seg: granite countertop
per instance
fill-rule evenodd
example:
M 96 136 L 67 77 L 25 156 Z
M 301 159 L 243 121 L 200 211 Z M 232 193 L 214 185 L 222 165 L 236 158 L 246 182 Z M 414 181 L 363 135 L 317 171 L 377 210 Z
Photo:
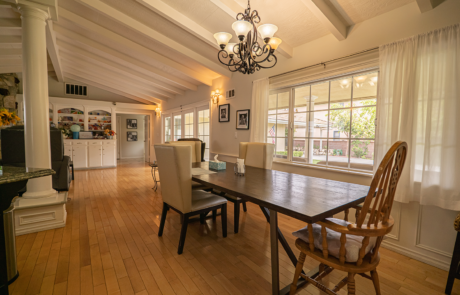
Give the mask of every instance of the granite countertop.
M 33 168 L 19 167 L 11 166 L 2 166 L 2 175 L 0 175 L 0 185 L 3 184 L 15 182 L 46 176 L 52 175 L 56 173 L 53 169 Z

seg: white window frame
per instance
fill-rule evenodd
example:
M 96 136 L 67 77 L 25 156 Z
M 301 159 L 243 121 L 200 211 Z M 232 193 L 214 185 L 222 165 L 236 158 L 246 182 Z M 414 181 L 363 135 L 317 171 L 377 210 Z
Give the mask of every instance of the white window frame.
M 198 111 L 209 108 L 210 131 L 209 138 L 210 145 L 212 140 L 212 103 L 208 101 L 202 101 L 200 102 L 191 104 L 168 110 L 162 112 L 161 128 L 162 138 L 161 142 L 165 144 L 165 133 L 164 135 L 165 127 L 165 117 L 171 117 L 171 140 L 175 139 L 174 138 L 174 125 L 173 121 L 174 119 L 174 115 L 177 115 L 178 113 L 182 113 L 182 118 L 185 118 L 184 114 L 188 113 L 193 112 L 194 119 L 193 137 L 198 139 Z M 182 126 L 181 127 L 182 133 L 181 137 L 185 132 L 184 123 L 186 119 L 182 119 L 181 122 Z M 209 145 L 209 153 L 212 152 Z
M 369 175 L 373 175 L 372 171 L 361 170 L 350 168 L 351 148 L 351 140 L 360 140 L 356 138 L 345 138 L 349 140 L 348 155 L 348 168 L 325 165 L 307 163 L 297 162 L 293 161 L 293 147 L 292 149 L 294 134 L 293 136 L 294 116 L 295 94 L 295 89 L 306 86 L 347 77 L 353 77 L 370 73 L 377 72 L 380 76 L 380 71 L 378 67 L 350 72 L 314 80 L 307 82 L 277 89 L 270 90 L 269 95 L 281 93 L 285 92 L 289 92 L 289 108 L 288 131 L 288 146 L 286 159 L 282 158 L 277 158 L 275 153 L 274 162 L 294 165 L 299 166 L 307 166 L 312 168 L 332 170 Z M 374 154 L 376 154 L 378 146 L 375 135 L 374 142 Z M 376 110 L 378 107 L 378 90 L 379 84 L 377 84 L 377 96 Z M 265 143 L 268 140 L 267 131 L 265 133 Z M 353 97 L 353 81 L 352 86 L 351 94 Z M 328 159 L 328 153 L 326 153 L 326 159 Z M 330 106 L 328 106 L 328 113 L 330 110 Z M 268 121 L 268 112 L 266 115 Z M 354 108 L 350 105 L 350 109 Z M 374 160 L 374 168 L 376 164 Z M 377 122 L 374 123 L 377 127 Z M 350 137 L 352 136 L 350 132 Z M 325 139 L 327 142 L 327 137 Z

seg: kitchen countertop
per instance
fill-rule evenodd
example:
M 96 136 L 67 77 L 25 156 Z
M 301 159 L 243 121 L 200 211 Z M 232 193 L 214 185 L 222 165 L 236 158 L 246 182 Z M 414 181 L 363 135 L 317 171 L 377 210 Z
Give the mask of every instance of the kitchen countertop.
M 16 182 L 45 176 L 52 175 L 56 173 L 53 169 L 36 168 L 16 167 L 14 166 L 2 166 L 2 175 L 0 175 L 0 185 L 3 184 Z

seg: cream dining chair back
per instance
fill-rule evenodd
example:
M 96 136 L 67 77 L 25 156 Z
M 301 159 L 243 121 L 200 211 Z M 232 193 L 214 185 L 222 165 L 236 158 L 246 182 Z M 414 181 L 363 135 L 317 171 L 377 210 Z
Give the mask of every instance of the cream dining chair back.
M 161 182 L 161 190 L 163 201 L 183 213 L 187 213 L 191 211 L 192 196 L 192 192 L 191 188 L 192 184 L 192 158 L 191 147 L 188 145 L 174 145 L 166 144 L 164 145 L 155 145 L 155 149 Z
M 158 168 L 161 180 L 161 190 L 163 201 L 163 207 L 158 236 L 162 236 L 168 210 L 172 209 L 180 214 L 183 220 L 181 230 L 178 250 L 178 254 L 182 254 L 186 235 L 189 217 L 195 215 L 206 215 L 211 212 L 221 209 L 222 226 L 222 234 L 225 238 L 227 234 L 227 199 L 201 190 L 192 190 L 192 155 L 191 151 L 192 147 L 189 145 L 180 145 L 162 144 L 160 145 L 155 145 L 155 151 L 157 158 Z
M 271 169 L 272 167 L 274 153 L 275 149 L 275 145 L 269 143 L 247 142 L 241 142 L 239 148 L 239 158 L 244 159 L 245 165 L 253 167 L 261 168 L 266 169 Z

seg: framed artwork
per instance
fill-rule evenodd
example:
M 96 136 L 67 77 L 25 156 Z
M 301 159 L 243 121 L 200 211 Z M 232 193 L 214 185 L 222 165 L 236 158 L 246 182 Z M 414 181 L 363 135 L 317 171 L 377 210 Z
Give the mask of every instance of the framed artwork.
M 223 105 L 219 105 L 219 122 L 229 122 L 230 120 L 230 106 L 229 104 L 225 104 Z
M 134 141 L 138 141 L 138 132 L 136 131 L 127 131 L 127 141 L 130 142 Z
M 137 119 L 127 119 L 127 129 L 137 129 Z
M 236 129 L 239 130 L 249 130 L 250 114 L 250 110 L 248 109 L 244 110 L 238 110 L 236 113 Z

